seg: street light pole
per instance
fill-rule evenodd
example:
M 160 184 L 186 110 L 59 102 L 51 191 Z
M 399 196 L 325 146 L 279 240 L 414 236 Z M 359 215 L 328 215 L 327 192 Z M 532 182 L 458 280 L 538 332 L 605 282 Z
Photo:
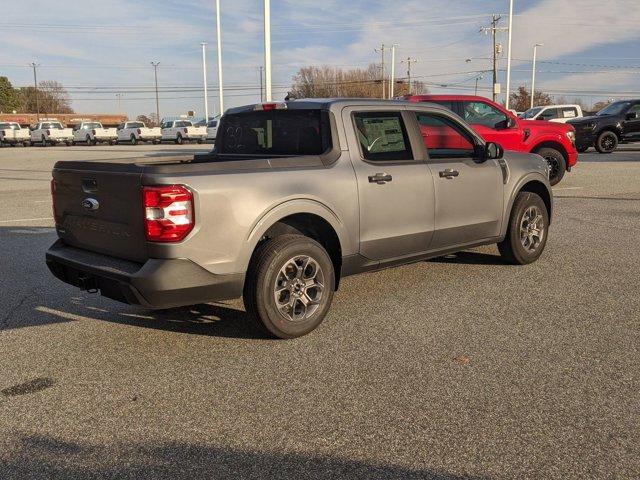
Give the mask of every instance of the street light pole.
M 36 71 L 38 64 L 35 62 L 33 62 L 30 64 L 33 69 L 34 79 L 34 85 L 36 102 L 37 118 L 38 123 L 40 119 L 39 97 L 37 81 L 37 75 Z
M 151 62 L 151 64 L 154 68 L 155 84 L 156 106 L 156 120 L 160 125 L 161 119 L 160 121 L 159 100 L 158 86 L 157 67 L 159 66 L 160 62 Z
M 531 95 L 531 99 L 530 108 L 534 107 L 535 85 L 536 63 L 536 59 L 537 47 L 542 46 L 543 46 L 543 44 L 537 43 L 533 46 L 533 55 L 532 74 Z
M 513 4 L 514 0 L 510 0 L 509 15 L 508 40 L 508 47 L 507 68 L 506 91 L 506 97 L 505 106 L 507 110 L 509 109 L 510 85 L 511 66 L 512 52 L 512 43 L 513 21 Z
M 220 115 L 224 114 L 224 101 L 223 84 L 222 61 L 222 51 L 221 28 L 221 19 L 220 4 L 220 0 L 216 0 L 216 14 L 217 36 L 217 46 L 218 68 L 219 97 L 219 113 Z
M 264 55 L 265 69 L 266 97 L 267 102 L 272 102 L 272 88 L 271 55 L 271 36 L 270 13 L 270 0 L 264 0 L 264 45 L 265 51 Z
M 260 101 L 261 103 L 264 102 L 264 94 L 263 75 L 264 66 L 259 66 L 259 72 L 260 80 L 259 78 L 260 86 Z
M 391 65 L 391 70 L 390 87 L 389 98 L 392 99 L 394 95 L 395 72 L 395 50 L 398 45 L 396 44 L 392 44 L 391 49 L 392 54 Z
M 206 123 L 209 121 L 208 98 L 208 86 L 207 77 L 206 54 L 206 48 L 207 44 L 204 42 L 201 43 L 202 49 L 203 72 L 204 92 L 204 96 L 205 118 Z

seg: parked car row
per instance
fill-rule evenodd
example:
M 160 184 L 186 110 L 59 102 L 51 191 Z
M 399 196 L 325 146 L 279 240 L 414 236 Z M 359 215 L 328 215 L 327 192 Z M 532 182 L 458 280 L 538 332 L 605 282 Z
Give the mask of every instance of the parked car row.
M 62 123 L 57 121 L 44 121 L 37 124 L 30 129 L 22 128 L 18 123 L 12 122 L 0 123 L 0 147 L 21 145 L 26 146 L 38 145 L 43 147 L 60 144 L 72 145 L 77 144 L 94 145 L 101 143 L 112 145 L 120 143 L 130 143 L 134 145 L 143 142 L 158 144 L 164 141 L 172 141 L 177 144 L 194 141 L 200 143 L 207 141 L 215 141 L 217 130 L 218 119 L 213 119 L 204 126 L 194 126 L 192 122 L 187 120 L 180 120 L 165 122 L 159 127 L 147 127 L 143 122 L 135 121 L 125 122 L 114 128 L 104 128 L 100 122 L 91 121 L 83 122 L 71 128 L 64 127 Z

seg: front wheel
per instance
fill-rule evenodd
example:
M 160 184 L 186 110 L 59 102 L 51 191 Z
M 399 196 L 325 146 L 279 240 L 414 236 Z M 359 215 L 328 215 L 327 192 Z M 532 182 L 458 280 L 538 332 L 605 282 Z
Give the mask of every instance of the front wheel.
M 554 148 L 544 147 L 535 152 L 543 157 L 547 161 L 549 168 L 549 181 L 552 186 L 558 184 L 562 179 L 566 171 L 566 161 L 562 153 L 558 150 Z
M 243 297 L 246 310 L 250 317 L 259 322 L 274 336 L 280 338 L 295 338 L 311 332 L 322 322 L 331 305 L 335 283 L 335 275 L 332 261 L 325 249 L 313 239 L 300 235 L 283 235 L 264 242 L 255 252 L 247 273 Z
M 617 136 L 614 132 L 606 131 L 601 133 L 595 143 L 595 147 L 598 152 L 602 154 L 606 154 L 611 153 L 616 150 L 619 142 Z
M 176 138 L 175 143 L 179 145 L 182 145 L 183 143 L 183 137 L 179 134 Z
M 532 263 L 540 257 L 546 245 L 549 217 L 545 203 L 540 196 L 534 193 L 524 191 L 518 193 L 513 205 L 506 235 L 504 240 L 498 244 L 499 251 L 504 260 L 510 263 L 521 265 Z

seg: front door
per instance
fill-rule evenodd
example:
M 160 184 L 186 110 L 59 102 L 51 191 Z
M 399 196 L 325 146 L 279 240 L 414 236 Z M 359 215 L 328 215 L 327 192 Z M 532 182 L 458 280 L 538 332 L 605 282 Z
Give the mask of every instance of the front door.
M 628 110 L 626 114 L 627 118 L 624 123 L 624 134 L 636 137 L 640 135 L 640 104 L 635 104 Z M 629 114 L 635 114 L 635 118 L 628 118 Z
M 433 176 L 435 199 L 435 231 L 431 244 L 430 250 L 436 250 L 473 243 L 498 236 L 501 228 L 503 205 L 503 179 L 502 170 L 497 160 L 487 160 L 480 163 L 475 160 L 477 156 L 474 136 L 458 121 L 451 117 L 429 112 L 415 112 L 429 155 L 428 162 Z
M 509 116 L 491 104 L 481 101 L 468 101 L 466 100 L 461 102 L 462 111 L 460 116 L 469 124 L 488 142 L 494 142 L 499 144 L 506 150 L 523 151 L 524 134 L 518 125 L 518 120 L 512 117 L 515 124 L 509 128 L 508 124 Z
M 416 254 L 427 250 L 433 233 L 434 215 L 433 183 L 429 168 L 423 160 L 416 156 L 408 135 L 404 116 L 401 109 L 374 110 L 348 108 L 343 111 L 343 118 L 353 165 L 357 179 L 360 217 L 360 254 L 372 260 L 381 260 Z

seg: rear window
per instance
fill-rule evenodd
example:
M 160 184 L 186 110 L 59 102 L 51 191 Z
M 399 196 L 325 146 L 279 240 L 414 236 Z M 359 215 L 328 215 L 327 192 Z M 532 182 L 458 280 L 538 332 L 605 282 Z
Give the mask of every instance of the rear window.
M 140 122 L 130 122 L 128 123 L 127 124 L 127 128 L 143 128 L 145 127 L 144 123 Z
M 223 117 L 218 138 L 218 153 L 233 155 L 280 156 L 316 155 L 323 154 L 331 148 L 331 130 L 328 112 L 317 109 L 300 109 L 290 110 L 276 109 L 274 110 L 245 112 L 236 114 L 228 114 Z
M 18 124 L 12 123 L 0 123 L 0 129 L 7 129 L 16 130 L 20 130 L 20 126 Z
M 43 122 L 41 128 L 44 129 L 63 129 L 63 127 L 60 123 L 56 122 Z

